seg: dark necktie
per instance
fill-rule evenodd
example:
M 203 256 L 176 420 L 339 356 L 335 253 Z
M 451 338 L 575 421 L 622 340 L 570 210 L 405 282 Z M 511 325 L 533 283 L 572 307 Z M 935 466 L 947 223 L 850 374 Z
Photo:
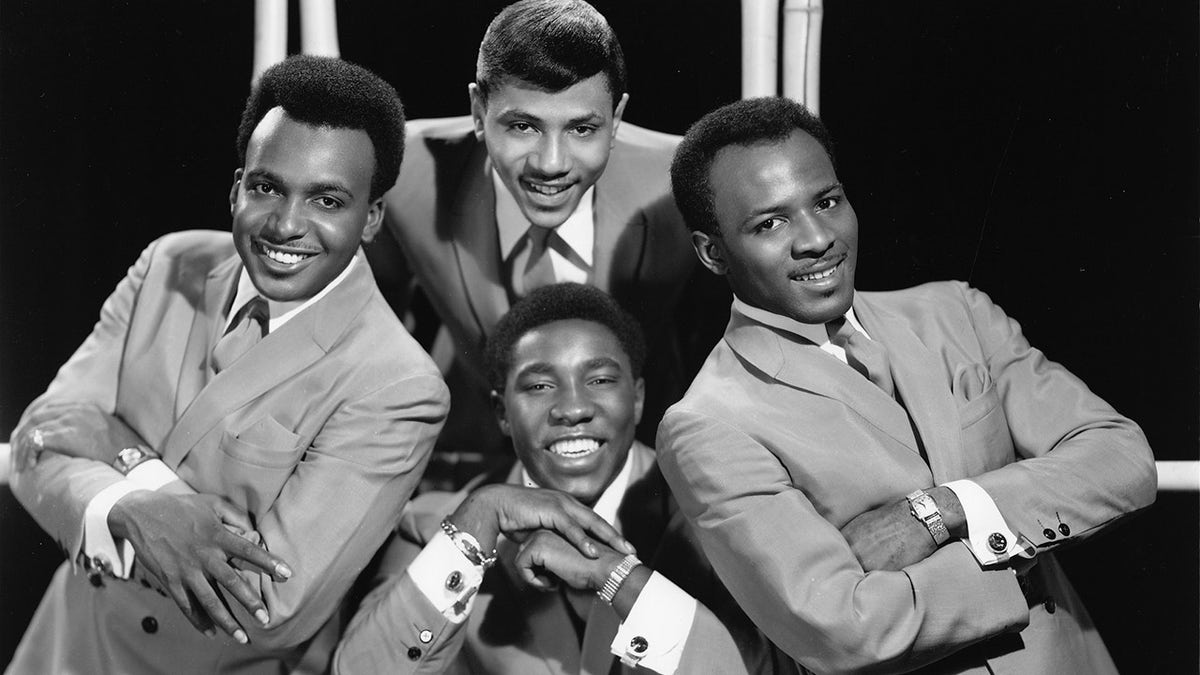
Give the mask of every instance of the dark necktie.
M 852 324 L 843 317 L 827 322 L 826 326 L 831 342 L 845 350 L 848 364 L 890 396 L 895 397 L 894 385 L 886 351 L 882 344 L 869 338 L 854 328 Z
M 555 279 L 551 257 L 549 253 L 551 237 L 557 236 L 554 229 L 535 226 L 530 226 L 525 236 L 529 249 L 529 254 L 523 272 L 519 275 L 513 274 L 513 291 L 517 297 L 522 297 L 535 289 L 555 283 Z
M 212 365 L 214 372 L 218 373 L 227 368 L 252 347 L 268 333 L 269 312 L 266 300 L 260 296 L 256 296 L 239 310 L 234 319 L 215 347 L 212 354 Z

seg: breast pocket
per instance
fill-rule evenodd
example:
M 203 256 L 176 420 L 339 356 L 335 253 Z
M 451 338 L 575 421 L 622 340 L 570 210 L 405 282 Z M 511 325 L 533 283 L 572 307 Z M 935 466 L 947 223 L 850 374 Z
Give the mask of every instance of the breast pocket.
M 238 431 L 226 430 L 222 437 L 220 448 L 223 454 L 220 470 L 221 477 L 230 498 L 245 505 L 250 512 L 259 515 L 265 512 L 279 495 L 284 484 L 302 458 L 307 446 L 301 437 L 283 426 L 269 415 Z
M 953 383 L 953 392 L 958 405 L 961 434 L 968 475 L 974 475 L 1003 466 L 1015 460 L 1014 449 L 1005 413 L 999 393 L 986 367 L 980 364 L 970 364 L 958 367 Z

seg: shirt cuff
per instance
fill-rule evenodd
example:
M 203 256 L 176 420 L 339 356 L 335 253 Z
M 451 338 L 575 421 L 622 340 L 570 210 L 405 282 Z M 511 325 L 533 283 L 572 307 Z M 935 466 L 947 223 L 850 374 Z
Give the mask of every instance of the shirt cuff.
M 107 522 L 108 515 L 115 503 L 128 494 L 143 488 L 133 481 L 126 479 L 106 487 L 94 496 L 85 508 L 84 517 L 84 537 L 83 554 L 85 558 L 84 564 L 88 569 L 112 575 L 122 579 L 128 578 L 135 556 L 132 544 L 127 540 L 114 540 Z
M 611 653 L 629 667 L 640 666 L 664 675 L 670 675 L 676 671 L 683 653 L 687 637 L 691 630 L 697 608 L 697 601 L 665 577 L 653 571 L 626 619 L 620 626 L 610 646 Z
M 962 507 L 969 534 L 968 546 L 980 564 L 984 566 L 994 566 L 1008 563 L 1013 556 L 1032 557 L 1033 545 L 1024 537 L 1011 531 L 994 502 L 984 489 L 972 481 L 963 479 L 943 484 L 956 494 Z
M 179 480 L 178 476 L 160 459 L 152 459 L 139 464 L 126 475 L 126 480 L 133 482 L 138 488 L 154 491 L 169 483 Z
M 483 569 L 473 564 L 454 544 L 446 533 L 439 530 L 410 564 L 407 573 L 417 587 L 436 609 L 452 623 L 461 623 L 468 616 L 483 579 Z

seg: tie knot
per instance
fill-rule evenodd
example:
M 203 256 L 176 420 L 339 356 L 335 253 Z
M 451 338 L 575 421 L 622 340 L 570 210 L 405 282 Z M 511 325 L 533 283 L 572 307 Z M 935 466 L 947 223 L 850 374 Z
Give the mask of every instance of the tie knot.
M 831 342 L 836 345 L 844 347 L 853 335 L 857 332 L 853 325 L 842 316 L 827 322 L 826 327 L 827 333 Z
M 253 320 L 259 325 L 261 336 L 265 337 L 269 329 L 269 309 L 267 301 L 261 296 L 255 296 L 240 309 L 226 330 L 226 335 L 247 320 Z
M 549 228 L 533 225 L 531 225 L 527 232 L 530 243 L 530 259 L 535 260 L 541 257 L 545 250 L 551 237 L 555 232 L 554 228 Z

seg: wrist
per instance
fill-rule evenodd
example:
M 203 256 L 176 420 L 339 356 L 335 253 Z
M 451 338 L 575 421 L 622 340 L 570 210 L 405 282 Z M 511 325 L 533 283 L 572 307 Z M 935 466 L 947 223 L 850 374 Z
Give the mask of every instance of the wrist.
M 936 486 L 926 491 L 934 499 L 941 513 L 944 524 L 952 538 L 961 539 L 967 539 L 969 536 L 967 523 L 961 503 L 953 490 L 944 486 Z
M 115 538 L 130 539 L 136 522 L 132 516 L 132 512 L 138 502 L 146 497 L 147 490 L 136 490 L 125 495 L 114 503 L 107 516 L 107 524 L 110 532 Z
M 489 551 L 495 548 L 499 534 L 498 517 L 494 509 L 486 498 L 487 488 L 485 487 L 468 496 L 449 518 L 450 522 L 462 532 L 471 535 L 478 543 L 482 549 Z

